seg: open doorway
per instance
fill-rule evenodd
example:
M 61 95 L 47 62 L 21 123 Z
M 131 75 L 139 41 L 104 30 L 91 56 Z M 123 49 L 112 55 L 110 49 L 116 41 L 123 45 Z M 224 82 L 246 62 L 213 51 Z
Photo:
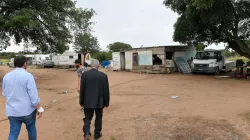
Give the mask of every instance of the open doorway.
M 121 52 L 120 55 L 120 62 L 121 60 L 120 64 L 121 62 L 121 70 L 125 70 L 125 52 Z
M 78 59 L 81 60 L 82 60 L 82 54 L 78 54 Z
M 173 60 L 174 58 L 174 54 L 175 54 L 173 50 L 167 50 L 165 53 L 165 61 L 166 65 L 164 66 L 168 67 L 172 67 L 170 68 L 175 67 L 175 64 Z
M 173 58 L 174 52 L 166 52 L 166 60 L 172 60 Z
M 133 66 L 138 66 L 138 53 L 133 53 Z

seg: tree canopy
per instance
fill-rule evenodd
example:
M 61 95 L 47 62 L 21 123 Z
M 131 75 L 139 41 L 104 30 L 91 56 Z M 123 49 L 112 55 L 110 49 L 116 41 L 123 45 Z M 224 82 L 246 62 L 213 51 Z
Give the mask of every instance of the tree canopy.
M 197 51 L 203 51 L 207 46 L 202 43 L 199 43 L 195 46 Z
M 114 52 L 118 52 L 123 50 L 132 48 L 132 46 L 128 44 L 120 42 L 117 42 L 110 44 L 106 47 L 110 50 L 108 51 Z
M 94 14 L 94 11 L 91 9 L 86 9 L 76 8 L 74 1 L 70 0 L 0 0 L 0 46 L 3 48 L 10 46 L 11 39 L 13 39 L 17 45 L 22 42 L 30 42 L 39 49 L 43 51 L 47 51 L 59 53 L 62 53 L 69 48 L 69 44 L 72 44 L 72 39 L 79 29 L 81 30 L 88 31 L 92 29 L 88 26 L 92 24 L 90 20 Z
M 103 61 L 112 60 L 112 52 L 100 51 L 99 52 L 93 53 L 91 55 L 92 57 L 100 61 L 101 63 Z
M 88 53 L 94 53 L 99 51 L 100 50 L 99 45 L 97 38 L 92 35 L 93 34 L 87 33 L 80 33 L 75 36 L 74 48 L 77 52 L 82 53 L 85 55 Z
M 90 19 L 94 16 L 95 12 L 94 11 L 87 16 L 86 21 L 80 22 L 79 21 L 78 26 L 75 27 L 74 41 L 73 46 L 76 52 L 84 54 L 84 58 L 87 53 L 94 53 L 100 51 L 100 49 L 97 37 L 93 36 L 92 31 L 92 22 L 90 22 Z M 80 13 L 79 15 L 81 15 Z M 81 16 L 80 18 L 82 18 Z M 81 28 L 82 27 L 84 28 Z
M 174 26 L 175 32 L 174 30 L 173 40 L 185 44 L 190 44 L 205 43 L 208 45 L 214 43 L 227 43 L 229 47 L 234 50 L 241 55 L 250 58 L 250 46 L 247 45 L 246 41 L 250 40 L 250 0 L 165 0 L 164 4 L 166 7 L 171 9 L 179 14 L 179 17 L 177 21 Z

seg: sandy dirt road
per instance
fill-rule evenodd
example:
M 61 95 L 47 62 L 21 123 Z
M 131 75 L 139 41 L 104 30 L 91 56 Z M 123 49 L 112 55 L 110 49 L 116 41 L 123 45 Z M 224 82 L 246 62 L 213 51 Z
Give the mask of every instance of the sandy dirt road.
M 169 75 L 156 75 L 138 74 L 126 72 L 117 72 L 105 71 L 108 75 L 111 89 L 111 100 L 110 107 L 105 109 L 103 121 L 103 136 L 102 140 L 182 140 L 186 139 L 199 140 L 248 140 L 250 137 L 250 126 L 244 114 L 250 111 L 249 107 L 250 103 L 250 81 L 241 81 L 230 79 L 219 79 L 212 76 L 190 75 L 175 74 Z M 42 101 L 42 105 L 47 108 L 42 118 L 37 120 L 38 140 L 82 140 L 83 113 L 79 110 L 78 97 L 78 93 L 76 92 L 77 78 L 76 71 L 48 69 L 28 69 L 36 78 L 37 86 L 39 90 L 39 95 Z M 1 132 L 0 137 L 1 140 L 7 140 L 9 129 L 9 121 L 0 121 L 0 128 Z M 4 97 L 0 96 L 0 120 L 5 119 L 5 101 Z M 24 124 L 18 140 L 27 140 L 27 134 Z M 4 67 L 0 67 L 5 73 L 12 69 Z M 170 99 L 175 95 L 180 97 L 176 99 Z M 69 94 L 61 94 L 66 90 Z M 92 133 L 94 121 L 92 121 Z

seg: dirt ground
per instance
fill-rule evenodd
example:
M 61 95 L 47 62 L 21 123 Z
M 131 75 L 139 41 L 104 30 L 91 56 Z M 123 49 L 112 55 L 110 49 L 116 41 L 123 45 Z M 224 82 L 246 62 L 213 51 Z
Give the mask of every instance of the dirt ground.
M 108 75 L 111 89 L 111 100 L 110 107 L 105 109 L 103 121 L 103 136 L 102 140 L 248 140 L 250 137 L 250 125 L 245 114 L 250 111 L 249 107 L 250 103 L 249 81 L 240 81 L 228 78 L 216 78 L 210 75 L 185 75 L 181 74 L 159 75 L 138 74 L 126 72 L 119 72 L 105 71 Z M 75 71 L 48 69 L 27 69 L 32 73 L 36 79 L 42 106 L 46 108 L 45 112 L 42 118 L 37 120 L 38 140 L 79 140 L 83 139 L 82 127 L 83 125 L 83 114 L 78 103 L 78 93 L 76 92 L 77 76 Z M 0 128 L 1 132 L 0 137 L 1 140 L 7 140 L 9 129 L 9 123 L 5 116 L 5 101 L 4 97 L 0 96 Z M 18 140 L 27 140 L 27 134 L 24 125 Z M 2 75 L 12 69 L 4 67 L 0 67 Z M 171 96 L 180 96 L 176 99 L 172 99 Z M 66 90 L 69 94 L 61 94 Z

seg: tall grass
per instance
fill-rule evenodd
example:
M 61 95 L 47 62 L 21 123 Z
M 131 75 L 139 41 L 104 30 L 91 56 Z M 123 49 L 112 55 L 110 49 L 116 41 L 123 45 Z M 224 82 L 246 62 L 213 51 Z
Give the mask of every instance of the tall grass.
M 231 57 L 226 59 L 229 61 L 236 61 L 238 59 L 243 59 L 244 62 L 248 62 L 250 60 L 248 58 L 241 56 L 237 56 L 239 57 Z

